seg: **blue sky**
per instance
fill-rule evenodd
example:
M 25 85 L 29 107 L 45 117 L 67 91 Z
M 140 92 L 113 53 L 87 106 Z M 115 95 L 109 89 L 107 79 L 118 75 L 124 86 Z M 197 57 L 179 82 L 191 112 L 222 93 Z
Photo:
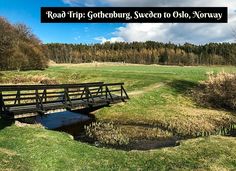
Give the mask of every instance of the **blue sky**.
M 63 1 L 57 0 L 34 0 L 36 1 L 30 0 L 0 0 L 0 15 L 8 19 L 12 23 L 24 23 L 32 29 L 33 33 L 37 35 L 44 43 L 54 42 L 75 43 L 96 43 L 100 42 L 99 37 L 103 36 L 106 37 L 111 37 L 113 32 L 114 32 L 116 28 L 123 24 L 63 24 L 44 24 L 40 23 L 40 7 L 53 6 L 70 6 L 69 4 L 65 4 Z
M 70 43 L 101 43 L 107 41 L 125 41 L 129 42 L 136 41 L 145 41 L 150 40 L 164 42 L 184 43 L 188 42 L 197 44 L 201 44 L 211 42 L 233 42 L 232 29 L 236 27 L 236 0 L 178 0 L 0 0 L 0 15 L 6 18 L 12 23 L 23 23 L 30 27 L 32 30 L 43 43 L 57 42 Z M 165 24 L 161 23 L 149 24 L 84 24 L 44 24 L 40 23 L 40 7 L 46 7 L 49 6 L 124 6 L 202 6 L 225 6 L 229 8 L 229 23 L 225 24 Z

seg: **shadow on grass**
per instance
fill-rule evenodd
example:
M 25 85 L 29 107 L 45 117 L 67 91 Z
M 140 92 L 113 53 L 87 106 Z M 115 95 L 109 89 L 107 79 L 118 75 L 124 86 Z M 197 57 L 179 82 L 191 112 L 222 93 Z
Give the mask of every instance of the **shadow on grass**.
M 236 114 L 235 110 L 230 108 L 231 107 L 225 106 L 219 106 L 213 103 L 207 102 L 205 103 L 200 100 L 199 100 L 196 98 L 194 96 L 195 93 L 191 93 L 191 89 L 192 90 L 196 92 L 197 91 L 198 93 L 200 87 L 200 90 L 201 88 L 198 83 L 192 81 L 184 80 L 175 80 L 171 82 L 167 84 L 167 85 L 171 87 L 174 92 L 179 93 L 185 95 L 189 97 L 200 107 L 206 108 L 209 109 L 215 109 L 221 111 L 227 111 L 231 113 L 232 115 L 236 115 Z
M 0 130 L 1 130 L 7 127 L 12 125 L 14 122 L 13 120 L 8 120 L 0 118 Z
M 199 85 L 195 82 L 186 80 L 175 80 L 167 84 L 169 86 L 173 89 L 173 91 L 178 93 L 185 94 L 190 90 L 196 87 L 197 86 Z

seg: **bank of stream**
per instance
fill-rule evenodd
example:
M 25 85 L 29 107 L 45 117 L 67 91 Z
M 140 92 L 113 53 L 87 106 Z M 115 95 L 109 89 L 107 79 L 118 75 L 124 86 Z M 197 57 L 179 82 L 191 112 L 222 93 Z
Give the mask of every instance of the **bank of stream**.
M 39 116 L 29 119 L 24 119 L 19 121 L 33 124 L 31 123 L 38 123 L 42 125 L 47 129 L 58 131 L 65 132 L 73 136 L 74 140 L 79 141 L 100 147 L 113 148 L 124 150 L 148 150 L 161 148 L 168 147 L 174 147 L 179 145 L 180 140 L 184 140 L 185 138 L 175 135 L 170 132 L 163 130 L 159 128 L 147 128 L 142 126 L 132 125 L 115 125 L 124 131 L 124 135 L 129 137 L 129 141 L 128 144 L 122 145 L 106 145 L 99 142 L 87 136 L 85 132 L 85 127 L 97 121 L 95 115 L 89 114 L 88 113 L 84 114 L 73 112 L 66 111 L 64 112 L 59 112 L 44 116 L 43 117 Z M 235 136 L 235 129 L 232 135 Z M 187 137 L 190 138 L 195 138 L 193 137 Z
M 22 119 L 18 121 L 30 124 L 36 124 L 34 123 L 40 124 L 46 128 L 46 129 L 58 131 L 63 132 L 65 132 L 73 136 L 74 140 L 79 141 L 100 147 L 114 148 L 124 150 L 147 150 L 159 148 L 175 146 L 179 144 L 178 142 L 180 139 L 179 137 L 173 136 L 153 138 L 149 139 L 150 138 L 140 137 L 130 138 L 129 143 L 125 145 L 105 145 L 97 141 L 86 136 L 85 130 L 85 126 L 87 126 L 95 122 L 96 122 L 96 120 L 95 115 L 89 114 L 88 113 L 84 114 L 73 112 L 66 111 L 64 112 L 58 112 L 43 116 L 39 116 L 32 118 Z M 116 126 L 120 127 L 120 125 Z M 125 129 L 127 128 L 122 128 Z

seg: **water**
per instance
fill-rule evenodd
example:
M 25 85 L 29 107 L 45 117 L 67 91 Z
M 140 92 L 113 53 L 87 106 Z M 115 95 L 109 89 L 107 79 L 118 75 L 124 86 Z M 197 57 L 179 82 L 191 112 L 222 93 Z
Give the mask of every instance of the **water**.
M 46 129 L 59 131 L 61 132 L 65 132 L 72 135 L 74 138 L 75 139 L 79 139 L 77 138 L 84 134 L 84 126 L 87 125 L 88 125 L 95 121 L 95 116 L 87 113 L 85 111 L 85 114 L 80 113 L 77 111 L 66 111 L 62 112 L 57 112 L 46 115 L 33 117 L 29 118 L 19 119 L 19 121 L 24 123 L 33 124 L 37 123 L 40 124 L 46 128 Z
M 92 119 L 87 115 L 82 114 L 74 112 L 66 111 L 65 112 L 61 112 L 55 113 L 48 115 L 47 115 L 43 117 L 37 116 L 35 119 L 36 122 L 42 124 L 45 128 L 50 129 L 57 129 L 59 128 L 68 126 L 80 123 L 86 122 Z

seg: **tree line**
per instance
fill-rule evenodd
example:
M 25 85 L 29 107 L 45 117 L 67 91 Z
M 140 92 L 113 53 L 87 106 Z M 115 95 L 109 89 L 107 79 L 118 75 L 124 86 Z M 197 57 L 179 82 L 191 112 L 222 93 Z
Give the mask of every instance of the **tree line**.
M 143 42 L 122 42 L 112 43 L 108 42 L 101 44 L 65 44 L 59 43 L 43 44 L 31 31 L 25 24 L 11 24 L 4 18 L 0 17 L 0 70 L 18 70 L 41 69 L 47 68 L 49 59 L 54 61 L 57 63 L 86 63 L 95 61 L 102 62 L 119 62 L 141 64 L 153 64 L 176 65 L 236 65 L 236 43 L 211 43 L 203 45 L 196 45 L 188 43 L 182 44 L 184 45 L 169 43 L 163 43 L 151 41 Z
M 26 25 L 22 24 L 18 24 L 12 25 L 5 19 L 1 17 L 0 18 L 0 70 L 21 70 L 38 69 L 42 69 L 46 68 L 48 63 L 48 59 L 46 55 L 46 51 L 42 45 L 42 44 L 38 38 L 34 35 L 33 35 L 31 31 Z
M 171 43 L 163 43 L 151 41 L 146 42 L 131 42 L 133 43 L 122 42 L 112 43 L 108 42 L 101 44 L 69 44 L 53 43 L 44 45 L 48 50 L 47 54 L 50 59 L 58 63 L 83 63 L 96 61 L 101 62 L 119 62 L 141 64 L 155 64 L 178 65 L 236 65 L 236 43 L 211 43 L 203 45 L 197 45 L 186 43 L 182 45 L 178 45 Z

